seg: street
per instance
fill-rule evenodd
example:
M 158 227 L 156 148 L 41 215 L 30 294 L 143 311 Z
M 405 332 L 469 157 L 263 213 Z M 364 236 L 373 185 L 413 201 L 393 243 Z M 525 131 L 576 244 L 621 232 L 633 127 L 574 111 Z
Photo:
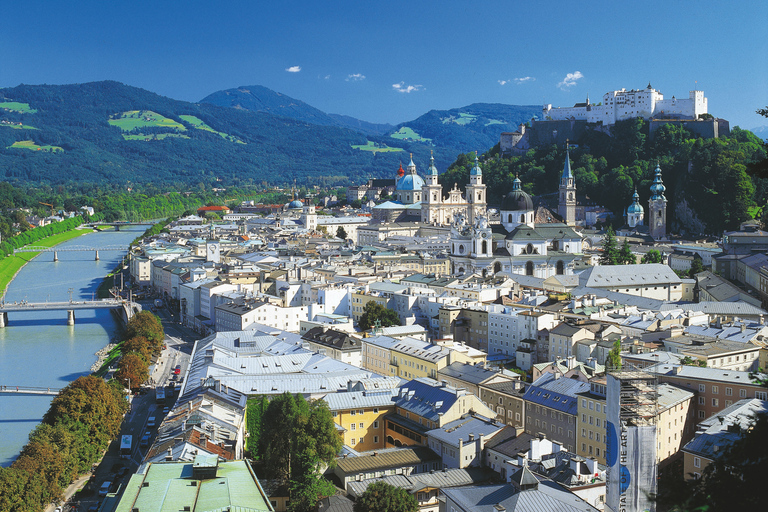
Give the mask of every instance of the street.
M 141 464 L 157 433 L 158 427 L 164 419 L 163 407 L 172 408 L 178 396 L 180 379 L 185 378 L 194 342 L 200 337 L 191 330 L 174 323 L 174 318 L 179 318 L 164 307 L 154 313 L 161 319 L 165 332 L 165 345 L 154 364 L 150 368 L 150 376 L 146 385 L 132 397 L 130 409 L 126 414 L 121 429 L 120 436 L 111 443 L 101 462 L 90 476 L 85 475 L 67 489 L 65 494 L 66 504 L 62 506 L 62 511 L 90 512 L 100 505 L 102 497 L 98 496 L 98 492 L 103 483 L 107 481 L 113 482 L 111 492 L 121 492 L 124 485 Z M 122 435 L 132 435 L 131 453 L 129 458 L 120 458 L 120 442 Z M 166 398 L 164 403 L 157 403 L 155 389 L 158 385 L 166 388 Z M 152 300 L 140 301 L 144 309 L 150 310 Z M 141 438 L 146 434 L 150 434 L 147 446 L 141 446 Z M 155 416 L 155 425 L 151 427 L 147 424 L 149 418 Z M 56 506 L 52 504 L 46 508 L 46 512 L 54 512 Z M 176 366 L 180 366 L 180 372 L 177 376 L 172 372 Z

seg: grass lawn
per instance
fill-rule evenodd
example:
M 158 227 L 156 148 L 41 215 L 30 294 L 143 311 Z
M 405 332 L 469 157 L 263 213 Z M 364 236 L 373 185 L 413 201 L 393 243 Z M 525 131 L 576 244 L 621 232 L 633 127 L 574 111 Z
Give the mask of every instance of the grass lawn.
M 150 127 L 158 127 L 167 128 L 178 131 L 186 131 L 186 127 L 179 123 L 171 119 L 165 117 L 152 111 L 128 111 L 120 114 L 116 114 L 113 119 L 107 121 L 110 125 L 119 127 L 122 131 L 130 131 L 137 128 Z
M 8 111 L 22 113 L 37 113 L 37 109 L 31 109 L 28 103 L 10 102 L 0 102 L 0 108 Z
M 390 137 L 398 139 L 409 139 L 417 141 L 430 141 L 433 139 L 425 138 L 421 137 L 417 132 L 408 127 L 402 127 L 397 131 L 390 135 Z
M 493 120 L 489 120 L 484 126 L 487 126 L 501 124 L 505 124 L 505 122 L 503 121 L 492 119 Z
M 374 142 L 368 141 L 366 145 L 352 145 L 351 148 L 366 151 L 370 151 L 374 153 L 379 152 L 400 152 L 405 150 L 401 148 L 395 148 L 386 146 L 386 145 L 382 147 L 376 146 Z
M 244 142 L 228 134 L 221 132 L 215 130 L 205 123 L 200 119 L 195 116 L 187 115 L 180 115 L 179 117 L 183 120 L 191 125 L 196 128 L 220 135 L 221 137 L 234 142 L 238 143 L 245 144 Z
M 445 124 L 454 123 L 460 125 L 466 125 L 471 123 L 475 121 L 477 117 L 476 115 L 468 114 L 464 113 L 460 113 L 458 118 L 451 116 L 441 119 L 442 123 Z
M 16 255 L 7 257 L 0 261 L 0 296 L 4 295 L 8 285 L 21 267 L 40 253 L 20 253 Z M 36 246 L 52 247 L 66 241 L 88 233 L 93 231 L 86 229 L 75 229 L 34 242 Z
M 4 121 L 2 121 L 1 123 L 0 121 L 0 126 L 3 126 L 15 129 L 20 129 L 39 130 L 36 128 L 31 126 L 25 125 L 21 125 L 8 122 Z
M 26 140 L 24 141 L 18 141 L 7 147 L 8 148 L 18 148 L 27 149 L 35 151 L 62 152 L 64 151 L 62 147 L 48 145 L 40 146 L 36 144 L 31 140 Z
M 151 134 L 147 135 L 141 134 L 130 134 L 132 135 L 124 134 L 122 135 L 125 140 L 140 140 L 144 141 L 155 140 L 161 140 L 168 137 L 190 139 L 190 137 L 186 135 L 174 133 L 163 133 L 159 134 Z

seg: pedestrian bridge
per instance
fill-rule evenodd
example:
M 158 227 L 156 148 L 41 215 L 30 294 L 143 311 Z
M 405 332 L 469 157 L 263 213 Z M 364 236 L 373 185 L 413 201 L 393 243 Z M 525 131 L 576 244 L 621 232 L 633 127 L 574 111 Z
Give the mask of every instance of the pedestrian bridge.
M 73 246 L 59 247 L 29 246 L 25 246 L 14 250 L 14 254 L 21 253 L 27 253 L 31 252 L 40 253 L 53 253 L 53 261 L 58 261 L 58 252 L 64 252 L 89 251 L 95 253 L 95 260 L 99 261 L 99 252 L 112 251 L 126 252 L 129 250 L 129 246 L 122 245 L 104 246 L 98 248 L 86 246 L 72 245 Z
M 23 386 L 18 386 L 0 385 L 0 394 L 16 394 L 39 395 L 55 396 L 60 393 L 61 389 Z
M 140 304 L 121 299 L 103 299 L 103 300 L 56 302 L 30 302 L 26 301 L 10 302 L 4 302 L 0 303 L 0 328 L 8 326 L 8 312 L 54 311 L 63 310 L 68 311 L 68 316 L 67 325 L 74 325 L 75 321 L 75 310 L 106 309 L 126 308 L 125 309 L 129 319 L 132 311 L 136 308 L 140 309 Z

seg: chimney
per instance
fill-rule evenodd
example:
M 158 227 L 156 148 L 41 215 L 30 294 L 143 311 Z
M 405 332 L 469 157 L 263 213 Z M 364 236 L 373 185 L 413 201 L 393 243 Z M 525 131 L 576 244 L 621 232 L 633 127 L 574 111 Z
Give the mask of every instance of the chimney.
M 581 475 L 581 463 L 584 459 L 580 457 L 574 457 L 570 459 L 569 463 L 570 469 L 574 471 L 576 477 L 580 477 Z
M 567 366 L 569 370 L 574 368 L 576 365 L 576 360 L 575 356 L 568 356 L 567 359 Z
M 469 433 L 468 436 L 468 442 L 474 441 L 474 435 L 473 433 Z
M 173 453 L 172 448 L 169 447 L 166 454 L 165 461 L 172 461 L 173 459 Z
M 585 461 L 586 465 L 590 472 L 590 476 L 593 477 L 598 475 L 598 463 L 596 459 L 592 458 L 587 458 Z
M 596 368 L 596 358 L 592 357 L 591 357 L 587 359 L 587 365 L 590 367 L 594 369 Z

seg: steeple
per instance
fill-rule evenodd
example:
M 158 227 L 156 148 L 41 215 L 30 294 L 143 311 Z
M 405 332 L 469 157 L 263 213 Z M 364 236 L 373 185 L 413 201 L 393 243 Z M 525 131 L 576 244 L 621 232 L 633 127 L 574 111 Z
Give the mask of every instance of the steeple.
M 436 176 L 438 175 L 438 171 L 434 163 L 434 158 L 432 150 L 430 150 L 431 155 L 430 158 L 430 165 L 427 174 L 431 176 L 432 175 Z
M 409 174 L 415 175 L 416 173 L 416 167 L 413 161 L 413 156 L 411 152 L 410 155 L 410 162 L 407 167 L 408 173 Z
M 558 213 L 567 225 L 576 225 L 576 191 L 575 180 L 571 169 L 569 151 L 569 142 L 567 139 L 566 144 L 566 154 L 563 171 L 559 188 L 559 196 Z
M 657 166 L 655 170 L 655 174 L 653 182 L 650 188 L 652 194 L 651 198 L 652 202 L 654 200 L 662 199 L 666 201 L 664 194 L 666 187 L 663 185 L 662 174 L 658 161 L 657 162 Z

